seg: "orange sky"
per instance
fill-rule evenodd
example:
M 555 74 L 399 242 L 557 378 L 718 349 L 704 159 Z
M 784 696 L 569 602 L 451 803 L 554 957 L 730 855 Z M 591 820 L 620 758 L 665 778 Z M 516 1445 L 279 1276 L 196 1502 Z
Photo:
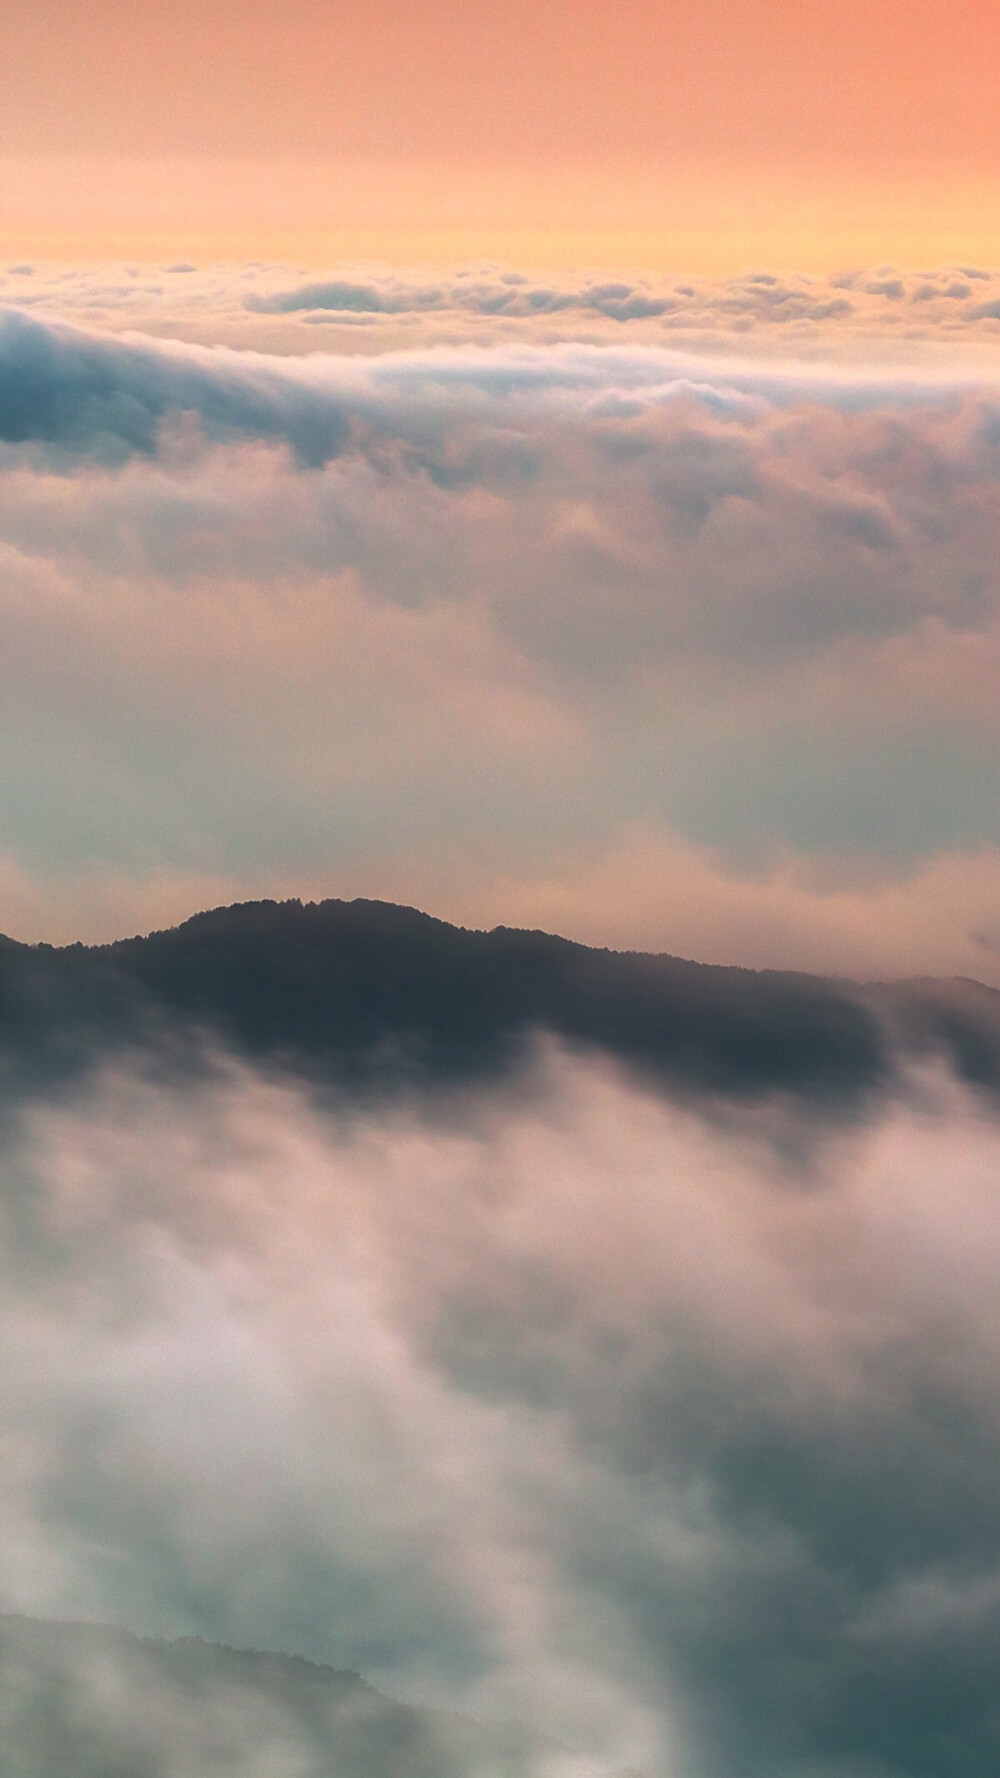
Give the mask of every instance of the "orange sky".
M 223 250 L 378 251 L 410 257 L 466 248 L 558 258 L 639 256 L 720 265 L 754 252 L 814 265 L 850 256 L 903 257 L 1000 256 L 1000 24 L 988 0 L 946 5 L 906 0 L 666 0 L 660 5 L 578 0 L 368 0 L 360 7 L 319 0 L 144 0 L 138 10 L 115 0 L 6 0 L 0 68 L 0 229 L 7 249 L 94 243 L 125 251 L 187 240 Z

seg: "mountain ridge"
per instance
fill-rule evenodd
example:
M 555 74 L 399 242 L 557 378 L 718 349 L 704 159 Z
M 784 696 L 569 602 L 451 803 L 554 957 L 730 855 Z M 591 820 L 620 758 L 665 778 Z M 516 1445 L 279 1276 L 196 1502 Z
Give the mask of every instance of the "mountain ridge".
M 244 1778 L 268 1778 L 279 1770 L 302 1778 L 504 1778 L 533 1778 L 548 1755 L 565 1751 L 543 1736 L 510 1725 L 394 1700 L 356 1673 L 280 1651 L 242 1649 L 196 1637 L 144 1637 L 116 1625 L 0 1614 L 0 1722 L 4 1778 L 108 1778 L 208 1778 L 209 1772 L 230 1771 Z
M 214 1041 L 250 1061 L 355 1091 L 429 1087 L 472 1081 L 514 1068 L 538 1033 L 547 1032 L 569 1048 L 603 1053 L 664 1088 L 753 1097 L 780 1091 L 834 1104 L 854 1100 L 889 1083 L 901 1051 L 909 1056 L 942 1055 L 960 1077 L 990 1092 L 1000 1092 L 1000 993 L 971 980 L 926 978 L 866 984 L 804 972 L 701 963 L 667 954 L 600 949 L 542 931 L 501 925 L 488 930 L 455 926 L 413 907 L 367 899 L 314 902 L 257 900 L 206 910 L 171 928 L 95 946 L 0 943 L 0 1067 L 20 1078 L 64 1076 L 121 1050 Z

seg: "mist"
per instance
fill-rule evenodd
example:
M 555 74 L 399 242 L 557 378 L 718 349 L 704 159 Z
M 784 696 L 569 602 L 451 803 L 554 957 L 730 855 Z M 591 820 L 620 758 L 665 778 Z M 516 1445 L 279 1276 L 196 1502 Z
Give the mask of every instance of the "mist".
M 649 1778 L 848 1778 L 993 1770 L 1000 1564 L 997 1384 L 1000 1134 L 991 1106 L 937 1061 L 907 1059 L 878 1099 L 830 1118 L 775 1092 L 747 1104 L 707 1093 L 679 1100 L 545 1038 L 513 1076 L 325 1110 L 306 1088 L 221 1052 L 197 1082 L 172 1080 L 146 1054 L 19 1103 L 5 1120 L 0 1291 L 0 1598 L 7 1612 L 117 1623 L 140 1633 L 283 1650 L 356 1671 L 394 1697 L 537 1733 L 571 1776 L 639 1770 Z M 163 1707 L 158 1772 L 184 1772 Z M 241 1771 L 307 1771 L 292 1760 Z

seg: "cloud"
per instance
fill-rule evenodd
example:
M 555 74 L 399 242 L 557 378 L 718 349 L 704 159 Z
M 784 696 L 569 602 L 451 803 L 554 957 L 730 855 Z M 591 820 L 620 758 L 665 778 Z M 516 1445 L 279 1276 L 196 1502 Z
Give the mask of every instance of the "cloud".
M 252 294 L 245 299 L 247 308 L 256 313 L 287 313 L 299 310 L 340 310 L 378 313 L 386 310 L 386 300 L 374 285 L 335 280 L 304 285 L 292 290 L 277 293 L 268 297 Z M 417 306 L 412 298 L 410 306 Z
M 134 452 L 153 452 L 164 420 L 171 413 L 192 412 L 210 437 L 280 436 L 308 461 L 324 461 L 345 443 L 345 425 L 334 403 L 312 400 L 307 386 L 290 389 L 272 375 L 255 376 L 252 366 L 237 367 L 188 353 L 182 355 L 136 343 L 125 346 L 38 323 L 10 309 L 0 316 L 0 438 L 11 443 L 35 442 L 115 460 Z
M 674 293 L 659 293 L 631 282 L 587 282 L 573 290 L 519 279 L 481 277 L 447 281 L 438 285 L 408 286 L 397 279 L 363 283 L 338 280 L 305 283 L 269 294 L 251 293 L 245 299 L 245 305 L 254 314 L 291 314 L 302 311 L 359 311 L 391 315 L 454 311 L 482 316 L 527 319 L 568 311 L 601 316 L 620 323 L 662 317 L 680 306 Z
M 522 1721 L 578 1748 L 600 1771 L 630 1765 L 661 1778 L 933 1773 L 946 1755 L 957 1778 L 979 1778 L 995 1755 L 997 1511 L 995 1123 L 967 1092 L 934 1068 L 910 1076 L 870 1119 L 824 1130 L 768 1104 L 729 1119 L 645 1093 L 603 1066 L 544 1049 L 531 1078 L 441 1106 L 323 1116 L 298 1094 L 227 1061 L 194 1088 L 120 1070 L 55 1103 L 36 1101 L 5 1135 L 1 1579 L 7 1606 L 296 1649 L 365 1671 L 391 1689 Z
M 741 905 L 754 960 L 870 970 L 882 882 L 914 911 L 884 936 L 885 967 L 920 932 L 912 967 L 988 968 L 990 954 L 971 937 L 989 924 L 986 883 L 997 838 L 997 592 L 983 566 L 997 552 L 997 398 L 982 376 L 697 358 L 660 347 L 559 345 L 291 358 L 122 339 L 12 315 L 0 342 L 10 441 L 1 456 L 5 749 L 0 785 L 11 927 L 28 899 L 55 910 L 76 884 L 133 883 L 138 922 L 258 893 L 386 893 L 450 912 L 496 906 L 504 883 L 527 905 L 568 872 L 605 885 L 603 909 L 578 911 L 588 935 L 719 957 L 726 921 L 638 917 L 627 930 L 602 859 L 630 856 L 635 833 L 658 864 L 638 903 L 665 908 L 697 876 L 713 884 L 706 906 Z M 929 882 L 955 884 L 932 938 L 919 907 Z M 812 888 L 841 874 L 855 878 L 856 943 L 844 901 Z M 794 911 L 784 941 L 764 901 Z M 179 902 L 181 883 L 209 886 Z M 775 935 L 766 954 L 751 932 Z
M 113 328 L 141 326 L 152 333 L 213 343 L 242 344 L 294 352 L 314 349 L 304 329 L 327 326 L 343 350 L 355 350 L 350 331 L 360 320 L 370 325 L 381 349 L 408 343 L 540 343 L 589 337 L 619 344 L 623 335 L 655 344 L 665 338 L 694 350 L 731 350 L 734 342 L 761 355 L 796 353 L 857 362 L 922 358 L 931 365 L 943 350 L 988 353 L 992 303 L 1000 284 L 996 271 L 947 265 L 932 271 L 859 271 L 824 277 L 757 272 L 721 279 L 582 272 L 539 276 L 493 264 L 415 268 L 411 271 L 370 263 L 345 263 L 323 271 L 254 262 L 244 267 L 195 266 L 183 261 L 188 276 L 177 281 L 164 266 L 37 266 L 28 285 L 12 266 L 0 274 L 0 293 L 50 315 Z M 976 282 L 978 302 L 965 302 Z

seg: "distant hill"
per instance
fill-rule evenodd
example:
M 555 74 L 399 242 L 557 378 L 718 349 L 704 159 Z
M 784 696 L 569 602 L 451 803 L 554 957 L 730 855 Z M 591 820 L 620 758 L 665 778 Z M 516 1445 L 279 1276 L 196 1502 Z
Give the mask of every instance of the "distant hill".
M 21 1086 L 64 1076 L 121 1046 L 166 1045 L 182 1067 L 192 1034 L 200 1031 L 246 1057 L 354 1091 L 470 1080 L 514 1065 L 533 1032 L 548 1031 L 572 1046 L 602 1050 L 667 1087 L 747 1096 L 779 1090 L 842 1103 L 887 1081 L 897 1051 L 942 1050 L 961 1076 L 1000 1091 L 1000 994 L 974 983 L 922 981 L 865 986 L 798 973 L 709 966 L 670 957 L 594 949 L 540 932 L 498 928 L 490 932 L 463 930 L 409 908 L 379 902 L 330 900 L 316 904 L 253 902 L 200 914 L 171 930 L 103 946 L 28 946 L 0 939 L 0 1078 Z
M 541 1778 L 547 1753 L 566 1753 L 519 1730 L 401 1704 L 381 1694 L 357 1676 L 288 1655 L 242 1651 L 189 1638 L 174 1641 L 142 1639 L 118 1628 L 0 1616 L 0 1771 L 9 1778 L 285 1778 Z

